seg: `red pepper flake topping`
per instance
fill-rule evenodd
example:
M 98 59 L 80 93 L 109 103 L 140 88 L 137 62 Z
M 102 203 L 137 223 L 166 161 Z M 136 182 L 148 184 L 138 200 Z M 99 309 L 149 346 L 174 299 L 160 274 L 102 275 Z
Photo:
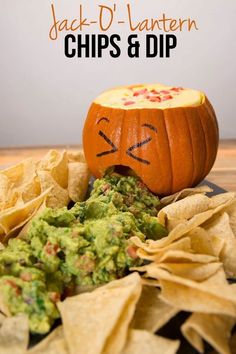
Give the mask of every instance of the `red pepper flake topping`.
M 168 95 L 170 92 L 171 91 L 165 90 L 161 90 L 160 93 L 163 94 Z
M 173 99 L 173 96 L 169 95 L 164 96 L 162 97 L 162 101 L 164 101 L 168 100 Z
M 157 96 L 152 96 L 154 97 L 150 97 L 149 101 L 150 99 L 150 102 L 161 102 L 161 97 Z
M 135 103 L 134 101 L 127 101 L 123 104 L 126 106 L 131 105 Z
M 134 92 L 133 95 L 134 96 L 145 95 L 143 94 L 147 93 L 148 89 L 147 91 L 147 88 L 145 88 Z
M 177 92 L 179 92 L 183 90 L 185 90 L 181 87 L 174 87 L 169 90 L 179 93 Z
M 122 98 L 122 101 L 124 101 L 124 106 L 134 105 L 139 96 L 144 96 L 141 98 L 144 98 L 149 101 L 152 102 L 158 103 L 173 99 L 173 97 L 171 93 L 175 95 L 179 94 L 180 91 L 185 90 L 181 87 L 173 87 L 169 90 L 161 90 L 159 91 L 155 89 L 148 90 L 147 88 L 140 89 L 135 91 L 133 91 L 133 97 L 137 98 L 134 100 L 128 100 L 128 98 Z
M 159 92 L 157 90 L 153 89 L 152 88 L 151 93 L 155 94 L 159 94 Z

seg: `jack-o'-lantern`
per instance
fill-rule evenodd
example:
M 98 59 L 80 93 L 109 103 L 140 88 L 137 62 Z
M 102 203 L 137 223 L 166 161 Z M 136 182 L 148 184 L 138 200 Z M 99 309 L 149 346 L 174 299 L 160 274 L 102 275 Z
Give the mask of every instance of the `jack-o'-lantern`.
M 152 192 L 161 195 L 167 195 L 187 187 L 195 186 L 208 174 L 215 160 L 219 138 L 217 120 L 213 109 L 206 96 L 201 92 L 196 90 L 165 86 L 158 84 L 120 87 L 105 92 L 95 99 L 89 110 L 83 131 L 83 144 L 85 156 L 91 172 L 98 178 L 102 177 L 110 166 L 125 166 L 133 170 L 142 180 Z

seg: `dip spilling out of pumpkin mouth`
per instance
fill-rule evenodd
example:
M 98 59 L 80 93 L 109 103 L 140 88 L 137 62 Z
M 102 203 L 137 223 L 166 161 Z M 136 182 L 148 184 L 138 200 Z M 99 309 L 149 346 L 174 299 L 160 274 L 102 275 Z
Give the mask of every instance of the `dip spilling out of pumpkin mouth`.
M 114 165 L 107 168 L 104 173 L 104 177 L 114 175 L 123 176 L 127 177 L 128 176 L 135 177 L 139 179 L 139 184 L 146 187 L 148 189 L 149 189 L 148 187 L 142 179 L 138 172 L 134 171 L 133 169 L 128 166 L 124 165 Z

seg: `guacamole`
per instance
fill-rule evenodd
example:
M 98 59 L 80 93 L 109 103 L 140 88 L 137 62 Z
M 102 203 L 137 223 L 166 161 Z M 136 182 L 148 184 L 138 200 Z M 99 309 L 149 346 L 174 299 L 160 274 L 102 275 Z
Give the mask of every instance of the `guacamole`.
M 76 203 L 72 208 L 46 209 L 37 219 L 33 220 L 26 236 L 22 239 L 17 238 L 9 240 L 8 246 L 0 252 L 0 289 L 2 301 L 12 315 L 22 312 L 29 314 L 30 330 L 36 333 L 45 333 L 49 331 L 55 319 L 59 317 L 56 305 L 57 301 L 74 293 L 77 287 L 90 286 L 96 286 L 126 275 L 130 267 L 141 264 L 141 260 L 136 256 L 136 249 L 130 240 L 131 236 L 136 236 L 143 240 L 147 238 L 157 239 L 166 235 L 166 231 L 156 217 L 159 204 L 159 200 L 144 186 L 138 178 L 130 176 L 126 177 L 111 175 L 95 181 L 90 197 L 84 202 Z

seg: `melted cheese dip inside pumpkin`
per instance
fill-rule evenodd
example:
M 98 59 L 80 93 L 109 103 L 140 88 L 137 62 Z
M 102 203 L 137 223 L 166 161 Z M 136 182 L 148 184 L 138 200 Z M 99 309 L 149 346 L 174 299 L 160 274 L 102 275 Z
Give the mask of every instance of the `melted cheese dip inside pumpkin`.
M 103 106 L 107 107 L 111 107 L 125 109 L 131 109 L 156 108 L 160 109 L 182 107 L 189 106 L 198 106 L 202 104 L 204 100 L 204 94 L 196 90 L 189 89 L 185 89 L 180 87 L 176 87 L 166 86 L 159 84 L 147 84 L 143 85 L 120 87 L 104 92 L 96 98 L 94 102 Z

